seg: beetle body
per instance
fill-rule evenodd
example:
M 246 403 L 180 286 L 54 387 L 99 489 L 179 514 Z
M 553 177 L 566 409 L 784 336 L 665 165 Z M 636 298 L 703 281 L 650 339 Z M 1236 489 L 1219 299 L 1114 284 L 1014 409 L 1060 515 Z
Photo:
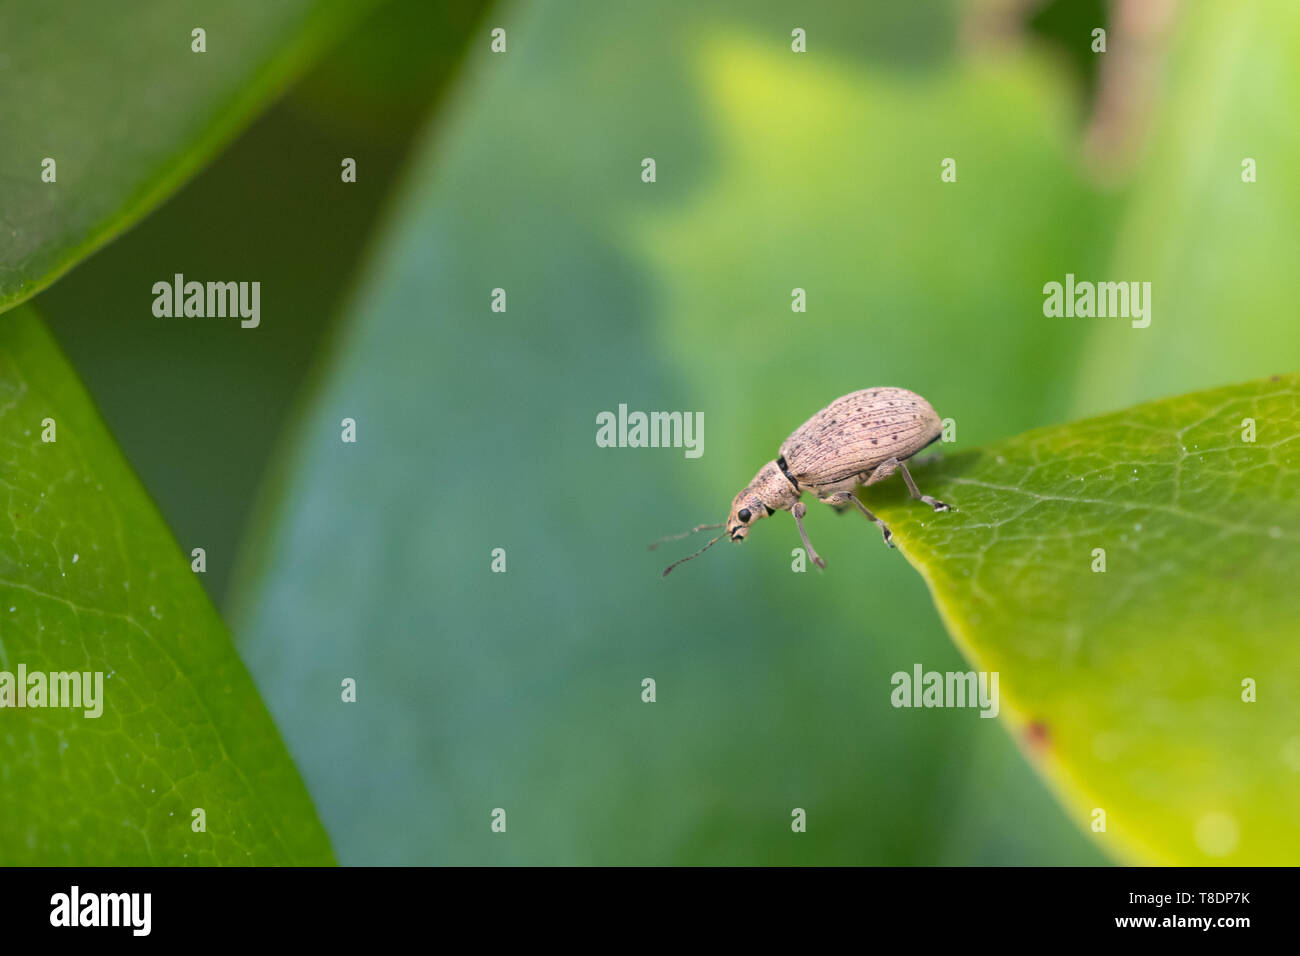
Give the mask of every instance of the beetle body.
M 856 391 L 835 400 L 794 431 L 780 447 L 778 458 L 763 465 L 750 483 L 734 498 L 723 534 L 735 542 L 743 541 L 754 523 L 781 510 L 792 512 L 810 558 L 822 569 L 826 565 L 813 548 L 801 521 L 807 509 L 801 499 L 805 491 L 839 510 L 853 503 L 881 529 L 885 542 L 893 547 L 890 529 L 864 506 L 854 493 L 857 487 L 874 484 L 900 471 L 913 498 L 944 512 L 949 506 L 919 492 L 904 462 L 940 437 L 943 424 L 934 410 L 922 396 L 902 388 L 880 387 Z
M 820 497 L 823 489 L 839 490 L 839 485 L 850 481 L 845 490 L 853 490 L 857 481 L 865 485 L 873 472 L 888 459 L 906 460 L 939 438 L 942 430 L 941 420 L 929 403 L 919 395 L 901 388 L 882 387 L 854 392 L 837 399 L 800 426 L 781 446 L 780 455 L 794 479 Z

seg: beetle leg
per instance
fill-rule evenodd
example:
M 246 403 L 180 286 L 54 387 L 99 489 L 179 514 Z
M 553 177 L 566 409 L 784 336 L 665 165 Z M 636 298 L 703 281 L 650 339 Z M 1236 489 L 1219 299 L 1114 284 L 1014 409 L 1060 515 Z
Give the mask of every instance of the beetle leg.
M 796 521 L 799 533 L 804 543 L 810 558 L 821 569 L 826 569 L 826 562 L 817 553 L 813 547 L 806 533 L 802 520 L 807 509 L 803 501 L 795 503 L 791 511 Z
M 930 506 L 937 512 L 948 511 L 949 505 L 928 495 L 921 495 L 905 464 L 899 460 L 897 464 L 912 497 Z
M 884 522 L 876 516 L 851 492 L 843 492 L 846 498 L 852 500 L 868 519 L 875 523 L 881 530 L 885 543 L 891 548 L 895 547 L 892 541 L 892 532 Z
M 865 486 L 876 484 L 892 476 L 901 463 L 897 458 L 890 458 L 880 464 L 868 474 L 862 476 L 861 483 Z

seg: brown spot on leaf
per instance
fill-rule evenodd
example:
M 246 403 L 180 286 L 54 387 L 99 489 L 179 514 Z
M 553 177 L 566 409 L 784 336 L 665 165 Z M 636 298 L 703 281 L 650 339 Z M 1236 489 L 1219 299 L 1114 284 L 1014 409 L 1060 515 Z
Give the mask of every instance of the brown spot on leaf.
M 1025 727 L 1024 736 L 1025 742 L 1031 751 L 1037 754 L 1047 749 L 1050 745 L 1050 732 L 1047 724 L 1041 721 L 1033 721 Z

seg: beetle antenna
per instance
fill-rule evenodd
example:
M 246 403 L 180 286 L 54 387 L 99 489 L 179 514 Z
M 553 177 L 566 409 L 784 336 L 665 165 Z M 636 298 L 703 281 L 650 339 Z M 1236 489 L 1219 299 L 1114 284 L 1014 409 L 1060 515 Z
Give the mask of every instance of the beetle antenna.
M 675 562 L 665 569 L 662 576 L 665 577 L 677 566 L 698 556 L 709 549 L 715 543 L 725 536 L 725 531 L 724 534 L 720 534 L 694 553 Z
M 699 525 L 684 533 L 664 537 L 648 546 L 648 550 L 654 550 L 661 544 L 666 542 L 680 539 L 691 535 L 702 530 L 716 529 L 724 526 L 725 522 L 717 524 L 705 524 Z

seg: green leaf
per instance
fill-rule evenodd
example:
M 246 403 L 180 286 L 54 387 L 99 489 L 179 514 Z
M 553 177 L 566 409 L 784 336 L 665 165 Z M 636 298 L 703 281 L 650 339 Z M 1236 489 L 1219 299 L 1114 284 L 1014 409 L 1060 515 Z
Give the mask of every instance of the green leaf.
M 868 505 L 892 525 L 898 543 L 926 580 L 952 636 L 977 668 L 999 672 L 1003 711 L 1031 756 L 1079 820 L 1090 820 L 1094 807 L 1106 812 L 1105 842 L 1124 858 L 1161 863 L 1285 864 L 1300 852 L 1300 646 L 1296 643 L 1300 605 L 1300 376 L 1290 375 L 1166 399 L 1090 420 L 1035 431 L 913 471 L 920 488 L 959 509 L 939 515 L 909 500 L 900 486 L 873 488 Z M 1257 702 L 1244 702 L 1246 680 L 1257 686 Z
M 0 8 L 0 74 L 6 94 L 0 98 L 0 124 L 7 145 L 0 153 L 0 180 L 5 186 L 0 212 L 0 312 L 33 295 L 166 198 L 298 74 L 343 28 L 370 7 L 371 0 L 226 0 L 218 4 L 192 0 L 136 0 L 128 13 L 119 5 L 88 0 L 52 0 L 38 4 L 7 4 Z M 206 30 L 206 53 L 192 52 L 191 31 Z M 56 182 L 42 181 L 43 160 L 55 160 Z M 337 176 L 337 160 L 330 158 L 320 175 Z
M 1205 3 L 1184 6 L 1171 24 L 1168 53 L 1139 54 L 1159 61 L 1157 87 L 1166 96 L 1140 132 L 1146 160 L 1137 171 L 1124 215 L 1114 222 L 1110 259 L 1096 275 L 1079 266 L 1070 269 L 1081 280 L 1149 280 L 1152 291 L 1150 327 L 1134 331 L 1122 321 L 1091 321 L 1072 386 L 1073 400 L 1064 419 L 1107 411 L 1161 396 L 1236 382 L 1300 366 L 1300 325 L 1279 318 L 1294 315 L 1293 266 L 1300 258 L 1300 179 L 1291 174 L 1292 158 L 1300 153 L 1300 127 L 1291 119 L 1300 113 L 1300 5 L 1286 0 L 1249 0 L 1240 4 Z M 1145 81 L 1128 86 L 1126 96 L 1140 108 L 1149 91 Z M 1249 157 L 1258 165 L 1256 182 L 1243 182 L 1243 161 Z M 1064 270 L 1043 278 L 1062 281 Z
M 836 396 L 872 385 L 907 385 L 923 393 L 944 416 L 959 406 L 963 441 L 979 443 L 1065 417 L 1083 326 L 1043 318 L 1041 285 L 1071 269 L 1090 275 L 1104 262 L 1107 217 L 1116 215 L 1118 199 L 1095 191 L 1072 161 L 1073 134 L 1062 116 L 1067 94 L 1059 79 L 1031 56 L 971 58 L 935 75 L 911 76 L 825 57 L 802 58 L 748 34 L 718 32 L 693 59 L 714 138 L 718 170 L 707 175 L 707 185 L 679 200 L 677 178 L 696 167 L 671 153 L 659 163 L 666 201 L 643 192 L 624 229 L 651 266 L 664 304 L 657 332 L 660 346 L 699 391 L 720 376 L 730 387 L 719 410 L 730 424 L 719 445 L 736 433 L 738 449 L 769 446 Z M 742 341 L 765 344 L 744 350 L 743 369 L 724 361 Z M 940 182 L 942 158 L 956 157 L 957 182 Z M 807 291 L 807 312 L 791 312 L 791 290 Z M 989 368 L 1015 368 L 1015 374 L 988 374 Z
M 108 435 L 86 394 L 32 309 L 23 308 L 0 321 L 0 475 L 5 510 L 0 521 L 0 672 L 102 672 L 102 714 L 87 718 L 84 708 L 0 708 L 0 865 L 326 864 L 333 856 L 307 793 L 227 633 L 157 512 Z M 191 830 L 196 807 L 206 813 L 206 833 Z
M 980 92 L 998 98 L 998 127 L 984 133 L 975 93 L 943 108 L 941 123 L 987 158 L 1000 187 L 1033 191 L 1034 204 L 939 191 L 937 146 L 868 132 L 906 120 L 908 134 L 937 128 L 916 109 L 930 76 L 908 83 L 874 66 L 789 53 L 789 10 L 748 5 L 721 24 L 713 6 L 554 5 L 503 10 L 511 52 L 494 57 L 479 43 L 449 125 L 426 138 L 338 342 L 262 508 L 236 584 L 234 623 L 242 651 L 295 754 L 343 863 L 813 863 L 1100 862 L 1103 858 L 1055 804 L 997 724 L 970 711 L 910 712 L 891 708 L 889 675 L 918 661 L 943 670 L 962 665 L 914 571 L 852 520 L 817 514 L 818 545 L 835 562 L 833 575 L 791 573 L 792 522 L 660 579 L 667 557 L 644 543 L 716 515 L 794 426 L 847 386 L 951 375 L 947 406 L 972 393 L 1001 427 L 1015 427 L 989 393 L 1018 401 L 1023 426 L 1071 353 L 1049 347 L 1065 330 L 1036 324 L 1033 351 L 1055 354 L 1020 376 L 991 380 L 972 354 L 1006 354 L 996 335 L 1014 285 L 981 283 L 977 329 L 956 288 L 906 261 L 895 224 L 910 218 L 892 190 L 883 205 L 842 186 L 915 163 L 928 184 L 920 222 L 963 230 L 962 247 L 1025 270 L 1028 300 L 1037 308 L 1036 256 L 1081 248 L 1089 229 L 1054 230 L 1088 198 L 1076 180 L 1001 158 L 1007 140 L 1042 162 L 1063 155 L 1063 130 L 1049 123 L 1054 86 L 1027 63 L 981 75 Z M 702 410 L 707 421 L 704 458 L 687 460 L 680 449 L 600 449 L 594 442 L 597 411 L 631 408 Z M 740 114 L 718 108 L 715 86 L 743 67 L 754 98 Z M 792 163 L 764 179 L 745 164 L 776 165 L 795 136 L 811 171 Z M 899 316 L 907 299 L 930 323 L 871 324 L 858 315 Z M 357 678 L 358 702 L 340 710 L 329 693 L 345 675 Z M 790 315 L 790 287 L 808 283 L 815 305 L 807 317 Z M 855 34 L 870 35 L 887 5 L 857 5 Z M 819 102 L 872 120 L 850 136 Z M 791 808 L 809 810 L 809 833 L 791 838 Z M 642 184 L 640 161 L 658 157 L 659 181 Z M 879 165 L 859 179 L 836 173 L 866 159 Z M 342 418 L 357 420 L 357 444 L 340 442 Z M 507 810 L 508 834 L 492 834 L 490 813 Z M 507 289 L 507 312 L 489 310 L 494 287 Z M 657 680 L 657 703 L 641 702 L 643 678 Z M 507 551 L 507 573 L 490 571 L 495 547 Z M 852 243 L 832 238 L 865 213 Z M 879 600 L 849 586 L 869 575 Z M 940 85 L 944 97 L 963 91 L 961 76 Z M 791 132 L 803 109 L 818 120 Z M 757 131 L 735 148 L 738 124 Z M 769 101 L 796 86 L 804 99 Z

